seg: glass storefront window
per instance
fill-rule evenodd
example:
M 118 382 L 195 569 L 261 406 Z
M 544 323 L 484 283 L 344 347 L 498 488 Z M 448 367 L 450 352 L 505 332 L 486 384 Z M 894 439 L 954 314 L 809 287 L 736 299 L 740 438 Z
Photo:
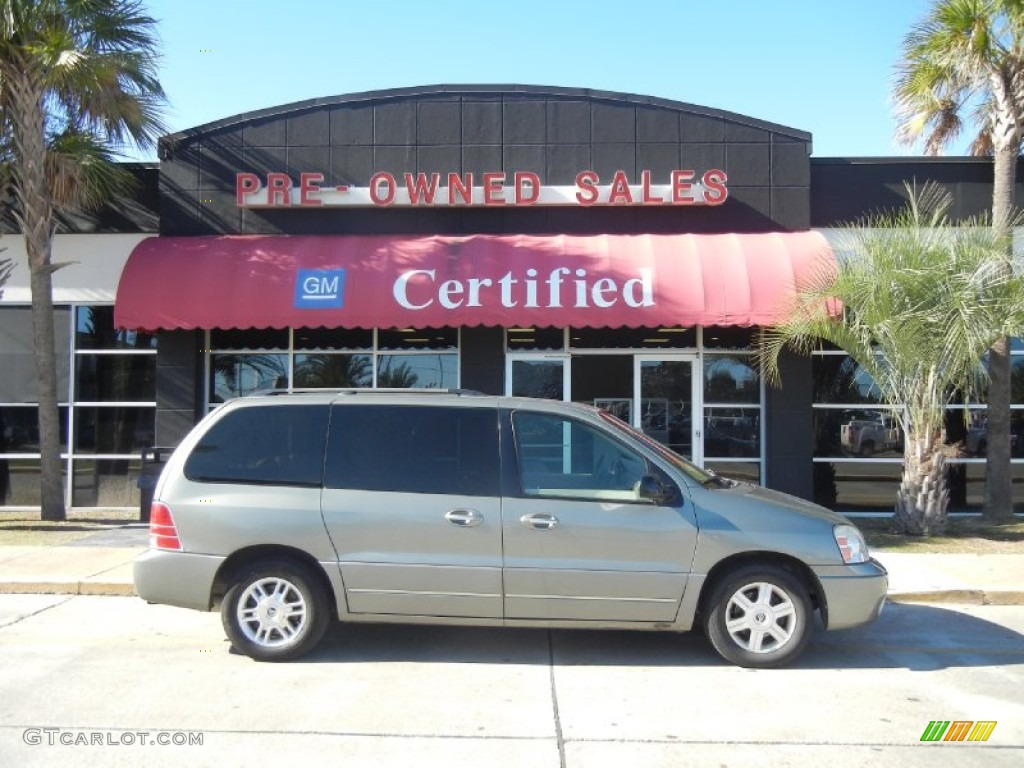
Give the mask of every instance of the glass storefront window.
M 41 505 L 40 488 L 40 459 L 25 458 L 0 458 L 0 506 L 21 507 L 19 506 L 37 507 Z
M 735 349 L 745 349 L 751 347 L 753 342 L 754 329 L 734 326 L 723 327 L 715 326 L 708 326 L 703 329 L 703 347 L 708 348 Z
M 507 347 L 509 351 L 563 350 L 565 345 L 565 337 L 563 328 L 545 327 L 541 328 L 525 327 L 514 327 L 506 329 Z
M 93 460 L 80 459 L 74 463 L 72 478 L 72 505 L 76 507 L 127 507 L 138 508 L 140 501 L 140 492 L 136 484 L 141 472 L 141 461 L 137 459 L 115 459 Z
M 855 404 L 861 403 L 882 404 L 881 395 L 872 377 L 860 367 L 852 357 L 845 355 L 815 355 L 812 360 L 814 402 L 820 404 L 844 403 Z
M 0 405 L 0 454 L 29 453 L 39 453 L 38 406 L 32 405 Z M 69 409 L 65 405 L 59 408 L 61 430 L 61 450 L 67 452 L 67 429 Z
M 715 354 L 704 356 L 704 402 L 709 403 L 743 403 L 756 404 L 760 402 L 760 380 L 757 373 L 752 366 L 752 359 L 748 356 Z
M 824 506 L 841 511 L 892 512 L 902 471 L 901 464 L 897 462 L 875 462 L 819 462 L 814 464 L 814 501 Z
M 288 384 L 288 354 L 277 354 L 211 354 L 210 359 L 211 393 L 210 403 L 217 403 L 264 389 L 286 388 Z
M 564 360 L 513 360 L 511 364 L 511 396 L 542 398 L 560 400 L 564 399 Z
M 124 454 L 139 453 L 143 449 L 155 444 L 155 407 L 79 406 L 75 410 L 75 439 L 73 448 L 75 453 L 104 454 Z
M 76 308 L 75 321 L 75 348 L 95 350 L 156 350 L 156 335 L 114 328 L 113 320 L 114 306 L 81 306 Z
M 368 354 L 296 354 L 294 364 L 294 376 L 293 387 L 298 388 L 348 388 L 371 387 L 373 382 L 372 356 Z
M 814 435 L 814 456 L 823 458 L 840 457 L 885 458 L 901 458 L 903 453 L 903 433 L 891 409 L 849 408 L 815 408 L 812 415 Z
M 378 330 L 378 349 L 383 350 L 447 349 L 456 349 L 458 345 L 458 329 L 450 326 L 445 328 L 424 328 L 382 329 Z
M 760 470 L 760 464 L 752 462 L 710 461 L 705 462 L 705 467 L 716 473 L 728 478 L 757 485 L 761 483 Z
M 729 457 L 760 458 L 760 408 L 712 408 L 704 408 L 704 453 L 706 457 Z
M 289 333 L 287 329 L 215 329 L 210 331 L 210 350 L 272 350 L 287 349 L 289 344 Z
M 76 401 L 98 402 L 105 401 L 122 402 L 155 401 L 155 384 L 156 356 L 150 355 L 78 354 L 75 358 L 75 376 L 76 386 L 75 397 Z
M 571 328 L 569 335 L 569 348 L 588 349 L 602 349 L 623 348 L 636 349 L 695 348 L 697 344 L 696 339 L 696 330 L 692 328 L 662 327 L 658 328 Z
M 378 356 L 377 387 L 382 388 L 456 388 L 458 384 L 457 377 L 458 361 L 457 354 L 383 354 Z
M 295 350 L 345 350 L 352 351 L 373 350 L 373 331 L 369 329 L 358 329 L 296 328 L 293 333 Z

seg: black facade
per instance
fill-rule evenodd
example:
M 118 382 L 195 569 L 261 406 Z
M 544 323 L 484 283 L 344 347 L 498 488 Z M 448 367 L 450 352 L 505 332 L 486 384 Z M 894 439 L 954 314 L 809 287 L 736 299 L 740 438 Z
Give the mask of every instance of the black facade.
M 437 86 L 370 93 L 315 100 L 236 117 L 164 138 L 160 145 L 161 235 L 253 234 L 448 234 L 493 233 L 558 234 L 800 231 L 810 227 L 810 134 L 725 112 L 660 99 L 576 89 L 515 86 Z M 672 169 L 721 169 L 728 173 L 730 195 L 726 205 L 712 209 L 644 208 L 338 210 L 327 216 L 309 216 L 307 211 L 239 209 L 235 196 L 236 173 L 323 171 L 328 182 L 367 186 L 374 172 L 472 173 L 534 171 L 545 185 L 571 185 L 580 170 L 594 170 L 604 179 L 621 169 L 637 184 L 640 170 L 650 170 L 654 178 L 665 181 Z

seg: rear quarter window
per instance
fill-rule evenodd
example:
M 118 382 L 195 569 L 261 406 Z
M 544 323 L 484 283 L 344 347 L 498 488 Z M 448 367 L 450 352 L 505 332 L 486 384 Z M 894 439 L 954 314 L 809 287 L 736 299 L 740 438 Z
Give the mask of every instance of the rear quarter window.
M 322 483 L 324 450 L 329 412 L 328 405 L 283 405 L 279 406 L 257 406 L 238 409 L 228 413 L 211 427 L 193 449 L 185 463 L 184 474 L 190 480 L 200 482 L 218 482 L 275 485 L 318 486 Z
M 325 485 L 330 488 L 415 493 L 492 496 L 500 495 L 500 469 L 498 440 L 497 409 L 418 406 L 373 406 L 346 405 L 333 407 L 326 466 Z

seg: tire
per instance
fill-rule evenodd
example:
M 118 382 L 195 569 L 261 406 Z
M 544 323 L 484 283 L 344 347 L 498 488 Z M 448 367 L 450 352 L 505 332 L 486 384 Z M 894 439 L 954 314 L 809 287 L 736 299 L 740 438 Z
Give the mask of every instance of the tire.
M 264 560 L 246 566 L 237 574 L 222 603 L 221 616 L 225 632 L 236 650 L 258 661 L 286 661 L 300 657 L 311 651 L 324 636 L 330 617 L 329 605 L 324 587 L 307 568 L 287 560 Z
M 812 625 L 812 606 L 807 590 L 793 575 L 777 566 L 746 566 L 729 574 L 715 586 L 704 614 L 704 630 L 711 644 L 722 658 L 739 666 L 753 668 L 768 668 L 782 666 L 791 662 L 804 650 L 810 638 Z
M 859 455 L 862 457 L 870 457 L 874 454 L 875 450 L 875 443 L 871 440 L 867 440 L 862 443 L 860 447 Z

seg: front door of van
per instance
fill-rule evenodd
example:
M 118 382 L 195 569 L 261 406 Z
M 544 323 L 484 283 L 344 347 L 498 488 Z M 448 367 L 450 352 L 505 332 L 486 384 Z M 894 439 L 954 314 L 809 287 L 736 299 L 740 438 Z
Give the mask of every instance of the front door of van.
M 501 579 L 501 509 L 497 409 L 491 408 L 439 407 L 380 403 L 387 395 L 374 395 L 374 405 L 338 404 L 332 407 L 322 500 L 323 518 L 337 554 L 349 612 L 356 614 L 382 614 L 500 618 L 502 614 Z
M 659 506 L 639 497 L 638 484 L 645 475 L 658 474 L 666 484 L 672 482 L 640 454 L 593 425 L 550 412 L 521 409 L 503 413 L 503 430 L 514 434 L 514 452 L 518 469 L 518 483 L 507 483 L 503 503 L 505 614 L 507 619 L 525 619 L 669 622 L 675 619 L 691 565 L 697 534 L 692 505 L 677 491 L 672 501 Z

